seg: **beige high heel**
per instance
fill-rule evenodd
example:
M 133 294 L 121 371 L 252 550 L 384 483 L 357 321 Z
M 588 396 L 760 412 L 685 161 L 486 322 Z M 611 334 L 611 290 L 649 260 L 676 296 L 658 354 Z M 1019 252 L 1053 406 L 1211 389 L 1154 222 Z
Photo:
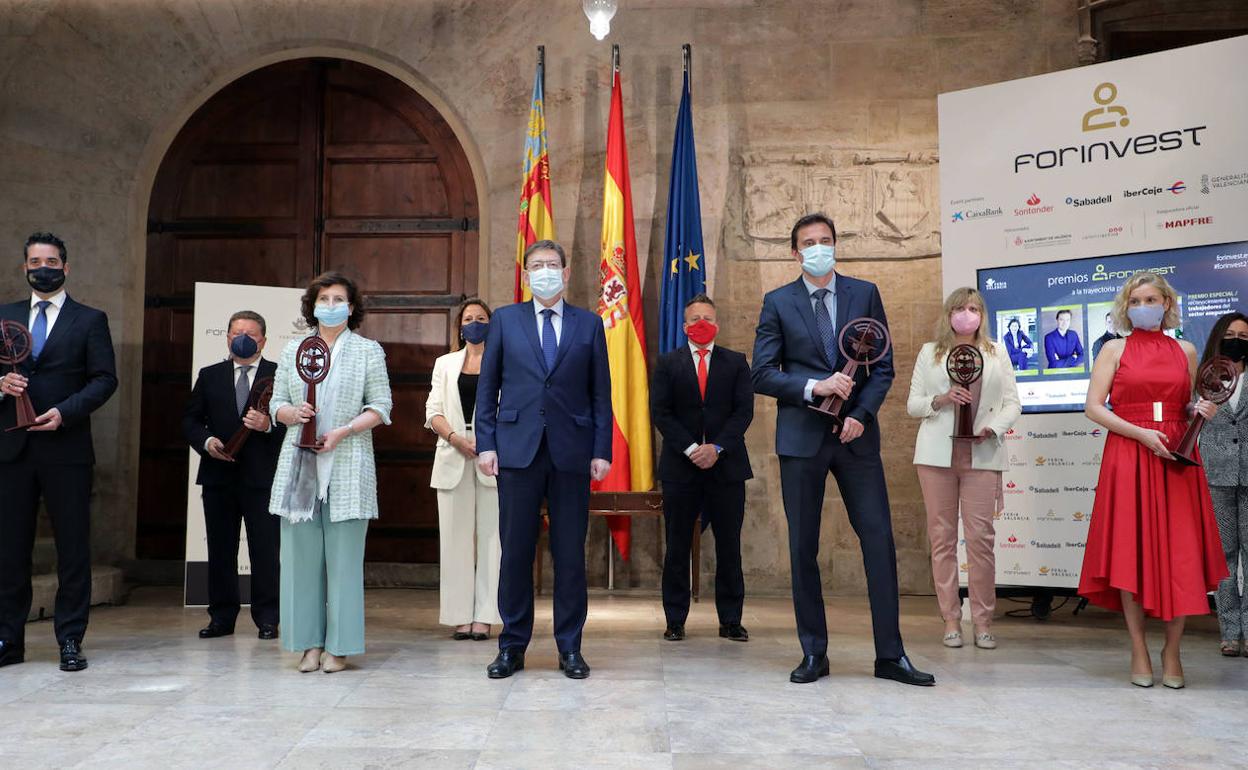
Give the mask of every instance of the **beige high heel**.
M 347 667 L 346 657 L 327 654 L 321 666 L 321 670 L 327 674 L 339 672 L 345 670 Z
M 306 650 L 298 666 L 298 670 L 302 673 L 308 673 L 318 670 L 321 666 L 321 662 L 322 648 L 311 648 Z

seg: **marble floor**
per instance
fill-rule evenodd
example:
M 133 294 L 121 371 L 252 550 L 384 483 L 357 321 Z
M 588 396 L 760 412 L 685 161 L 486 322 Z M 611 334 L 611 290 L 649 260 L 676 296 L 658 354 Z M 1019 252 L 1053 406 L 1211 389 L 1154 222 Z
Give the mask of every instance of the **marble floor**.
M 1072 618 L 1069 605 L 1043 624 L 1030 619 L 999 618 L 997 650 L 945 649 L 931 598 L 903 599 L 903 624 L 912 660 L 938 676 L 937 688 L 913 688 L 872 678 L 869 615 L 862 599 L 830 599 L 832 676 L 813 685 L 790 685 L 786 675 L 799 658 L 790 603 L 785 597 L 747 599 L 748 645 L 718 639 L 712 603 L 694 606 L 686 643 L 663 642 L 661 606 L 656 596 L 593 593 L 583 650 L 594 671 L 588 681 L 568 681 L 556 671 L 548 598 L 539 604 L 537 629 L 525 670 L 510 680 L 490 681 L 483 672 L 494 653 L 494 642 L 453 642 L 436 622 L 437 594 L 426 590 L 373 590 L 368 593 L 369 652 L 341 674 L 298 674 L 295 660 L 240 621 L 238 635 L 204 642 L 194 636 L 205 614 L 180 608 L 180 591 L 141 588 L 126 606 L 95 609 L 86 646 L 91 668 L 75 675 L 58 672 L 50 623 L 29 626 L 27 663 L 0 669 L 0 767 L 390 768 L 559 768 L 1088 767 L 1248 766 L 1248 658 L 1221 659 L 1213 618 L 1195 619 L 1186 638 L 1186 691 L 1130 687 L 1119 617 L 1094 610 Z

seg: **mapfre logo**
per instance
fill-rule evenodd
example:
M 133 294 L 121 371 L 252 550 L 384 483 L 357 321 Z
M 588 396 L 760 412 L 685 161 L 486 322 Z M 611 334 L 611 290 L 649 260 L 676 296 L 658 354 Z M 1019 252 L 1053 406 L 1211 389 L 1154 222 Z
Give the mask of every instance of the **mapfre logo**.
M 1213 216 L 1205 216 L 1203 217 L 1197 217 L 1173 220 L 1167 220 L 1158 223 L 1158 229 L 1179 229 L 1213 224 Z
M 1117 127 L 1127 127 L 1130 123 L 1127 107 L 1115 104 L 1118 94 L 1117 86 L 1111 82 L 1102 82 L 1096 86 L 1093 92 L 1093 100 L 1098 106 L 1084 113 L 1082 120 L 1082 131 L 1087 132 Z

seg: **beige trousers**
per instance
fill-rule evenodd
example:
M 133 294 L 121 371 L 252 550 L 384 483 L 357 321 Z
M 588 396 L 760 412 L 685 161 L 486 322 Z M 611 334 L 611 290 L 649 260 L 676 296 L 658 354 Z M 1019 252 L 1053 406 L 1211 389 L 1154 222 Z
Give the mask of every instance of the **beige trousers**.
M 999 498 L 1000 471 L 971 469 L 971 441 L 954 440 L 951 468 L 916 465 L 926 509 L 934 584 L 942 617 L 946 620 L 961 620 L 961 603 L 959 597 L 959 567 L 957 559 L 958 517 L 960 509 L 968 559 L 968 589 L 974 625 L 979 628 L 990 627 L 995 606 L 994 509 Z
M 475 472 L 475 462 L 469 461 L 464 464 L 464 474 L 455 489 L 437 491 L 440 535 L 440 624 L 455 626 L 476 622 L 490 624 L 501 624 L 497 603 L 501 547 L 498 525 L 499 512 L 497 489 L 480 483 Z

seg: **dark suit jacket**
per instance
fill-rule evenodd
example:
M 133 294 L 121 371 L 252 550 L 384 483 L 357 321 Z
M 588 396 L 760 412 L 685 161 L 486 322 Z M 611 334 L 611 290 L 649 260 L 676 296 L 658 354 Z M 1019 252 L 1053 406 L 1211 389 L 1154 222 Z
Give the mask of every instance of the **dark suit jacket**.
M 1063 336 L 1055 329 L 1046 334 L 1043 339 L 1048 368 L 1060 368 L 1081 366 L 1084 362 L 1084 349 L 1078 335 L 1072 328 Z
M 7 396 L 0 400 L 0 462 L 12 462 L 29 446 L 29 459 L 40 463 L 61 464 L 94 464 L 94 454 L 89 416 L 108 400 L 117 387 L 114 352 L 106 314 L 67 297 L 37 362 L 29 358 L 17 367 L 29 380 L 28 390 L 37 416 L 54 407 L 60 410 L 64 425 L 52 432 L 4 431 L 16 423 L 15 399 Z M 24 326 L 29 325 L 30 301 L 26 299 L 0 307 L 0 320 L 16 320 Z
M 740 482 L 753 477 L 743 434 L 752 421 L 754 397 L 748 362 L 743 354 L 716 344 L 709 357 L 705 403 L 699 391 L 695 359 L 688 346 L 684 345 L 659 357 L 650 383 L 650 402 L 651 418 L 663 437 L 663 447 L 659 458 L 658 477 L 661 481 L 692 482 L 705 478 L 727 482 Z M 718 460 L 709 470 L 700 470 L 683 452 L 693 443 L 711 443 L 723 448 Z
M 612 432 L 611 384 L 603 322 L 598 315 L 565 302 L 560 340 L 554 367 L 548 372 L 541 348 L 533 305 L 530 301 L 499 308 L 491 319 L 479 378 L 474 423 L 477 452 L 497 451 L 500 468 L 528 468 L 545 434 L 554 467 L 561 471 L 588 474 L 592 458 L 612 460 Z
M 1017 333 L 1019 337 L 1018 344 L 1015 345 L 1014 334 L 1007 331 L 1003 338 L 1008 356 L 1014 368 L 1022 370 L 1026 368 L 1029 356 L 1025 349 L 1032 345 L 1031 340 L 1021 330 Z
M 183 433 L 190 445 L 201 457 L 196 484 L 209 486 L 234 485 L 267 489 L 271 486 L 285 430 L 285 426 L 275 423 L 269 433 L 252 432 L 232 464 L 211 458 L 203 449 L 209 436 L 214 436 L 227 443 L 243 423 L 236 408 L 233 360 L 226 360 L 202 369 L 199 373 L 184 413 L 182 423 Z M 276 371 L 276 363 L 260 358 L 253 383 L 253 394 L 263 378 L 272 378 Z
M 776 439 L 777 455 L 812 458 L 821 447 L 828 419 L 807 407 L 803 392 L 809 379 L 823 379 L 840 370 L 846 362 L 838 349 L 835 362 L 828 360 L 818 334 L 812 301 L 801 276 L 793 282 L 765 294 L 756 334 L 752 367 L 752 376 L 755 392 L 775 397 L 778 403 Z M 861 365 L 854 375 L 855 387 L 841 414 L 856 419 L 864 425 L 864 434 L 847 446 L 857 455 L 879 453 L 880 436 L 876 415 L 894 379 L 893 355 L 891 348 L 883 358 L 869 367 L 869 375 Z M 836 310 L 835 328 L 838 335 L 848 322 L 859 317 L 872 317 L 888 326 L 878 289 L 871 283 L 838 274 L 835 280 Z

